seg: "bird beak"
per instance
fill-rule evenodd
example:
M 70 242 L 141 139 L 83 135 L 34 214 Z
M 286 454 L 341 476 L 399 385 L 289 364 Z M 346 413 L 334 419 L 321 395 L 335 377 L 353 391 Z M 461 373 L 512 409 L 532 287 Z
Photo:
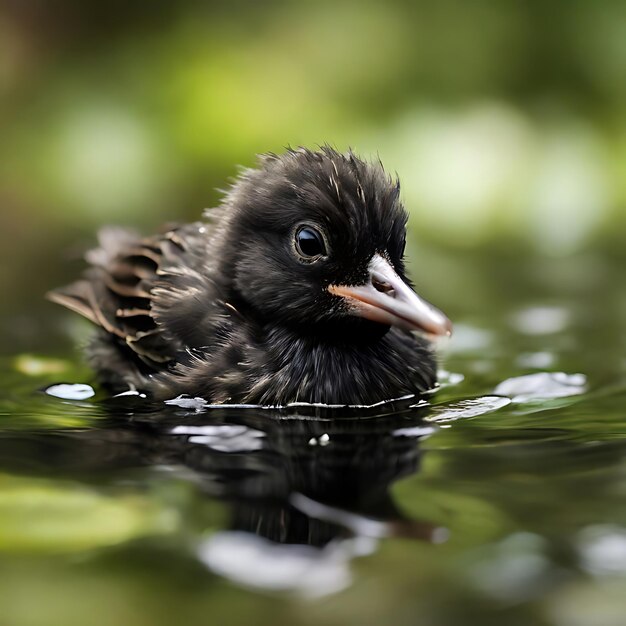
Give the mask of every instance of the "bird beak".
M 398 275 L 390 263 L 379 254 L 374 254 L 369 265 L 369 279 L 366 284 L 354 286 L 338 285 L 329 285 L 328 291 L 345 299 L 354 314 L 386 325 L 390 325 L 411 331 L 417 330 L 435 336 L 450 336 L 452 331 L 452 324 L 446 316 L 417 295 Z

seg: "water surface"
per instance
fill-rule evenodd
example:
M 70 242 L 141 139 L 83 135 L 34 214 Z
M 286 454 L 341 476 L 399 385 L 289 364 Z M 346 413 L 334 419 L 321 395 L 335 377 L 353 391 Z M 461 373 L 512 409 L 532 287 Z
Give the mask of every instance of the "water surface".
M 410 401 L 396 403 L 393 412 L 355 410 L 339 419 L 324 411 L 317 418 L 304 409 L 281 411 L 155 406 L 137 395 L 111 399 L 95 387 L 91 373 L 69 352 L 71 341 L 84 331 L 69 316 L 42 305 L 20 314 L 22 331 L 15 331 L 15 313 L 3 316 L 0 421 L 0 625 L 275 623 L 302 624 L 488 624 L 566 626 L 624 623 L 626 611 L 626 332 L 626 294 L 621 260 L 593 252 L 575 258 L 542 260 L 524 257 L 457 258 L 425 251 L 433 270 L 417 284 L 456 321 L 456 337 L 443 349 L 441 389 L 416 406 Z M 96 390 L 71 400 L 41 391 L 58 383 L 90 385 Z

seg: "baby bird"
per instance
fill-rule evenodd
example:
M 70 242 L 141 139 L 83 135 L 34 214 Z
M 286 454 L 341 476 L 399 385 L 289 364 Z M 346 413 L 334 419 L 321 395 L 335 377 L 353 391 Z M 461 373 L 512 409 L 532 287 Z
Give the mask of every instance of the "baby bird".
M 134 388 L 162 400 L 185 394 L 216 403 L 283 405 L 294 402 L 365 405 L 427 390 L 436 384 L 436 364 L 429 338 L 451 334 L 451 324 L 445 315 L 417 296 L 405 274 L 404 256 L 407 216 L 399 197 L 399 184 L 387 175 L 381 166 L 325 147 L 316 152 L 302 148 L 261 157 L 258 169 L 245 170 L 237 179 L 219 207 L 206 211 L 205 220 L 176 227 L 147 239 L 125 229 L 108 228 L 100 233 L 100 247 L 86 254 L 89 267 L 80 280 L 48 294 L 49 299 L 85 316 L 99 328 L 88 348 L 88 357 L 102 382 L 116 392 Z

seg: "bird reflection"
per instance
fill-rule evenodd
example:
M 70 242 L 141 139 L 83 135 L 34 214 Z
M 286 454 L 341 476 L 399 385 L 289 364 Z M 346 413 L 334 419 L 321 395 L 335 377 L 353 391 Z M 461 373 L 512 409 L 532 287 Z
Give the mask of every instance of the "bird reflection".
M 154 412 L 140 410 L 121 413 L 113 404 L 102 427 L 86 430 L 11 436 L 0 438 L 0 465 L 6 470 L 89 481 L 103 475 L 115 477 L 134 467 L 166 468 L 195 483 L 207 497 L 224 501 L 230 516 L 224 528 L 198 547 L 198 557 L 212 570 L 243 583 L 276 588 L 304 583 L 293 578 L 296 571 L 334 562 L 333 572 L 321 576 L 327 583 L 337 577 L 337 588 L 346 585 L 346 564 L 352 557 L 373 551 L 378 540 L 388 536 L 402 536 L 427 541 L 439 541 L 443 530 L 425 521 L 408 519 L 395 503 L 389 489 L 396 481 L 419 471 L 421 453 L 418 442 L 433 429 L 422 424 L 419 410 L 409 409 L 384 416 L 337 419 L 278 414 L 265 410 L 243 409 L 221 409 L 204 412 L 173 410 Z M 286 567 L 284 577 L 275 581 L 278 560 Z M 308 546 L 308 552 L 284 550 Z M 336 576 L 339 565 L 344 574 Z

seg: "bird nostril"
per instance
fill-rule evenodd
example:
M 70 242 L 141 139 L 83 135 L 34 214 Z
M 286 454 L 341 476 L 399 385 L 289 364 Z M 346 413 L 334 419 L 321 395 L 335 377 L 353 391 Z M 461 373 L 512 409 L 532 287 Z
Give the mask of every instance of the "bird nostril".
M 392 297 L 395 297 L 395 291 L 393 287 L 389 282 L 373 277 L 372 282 L 373 287 L 378 291 L 386 294 Z

